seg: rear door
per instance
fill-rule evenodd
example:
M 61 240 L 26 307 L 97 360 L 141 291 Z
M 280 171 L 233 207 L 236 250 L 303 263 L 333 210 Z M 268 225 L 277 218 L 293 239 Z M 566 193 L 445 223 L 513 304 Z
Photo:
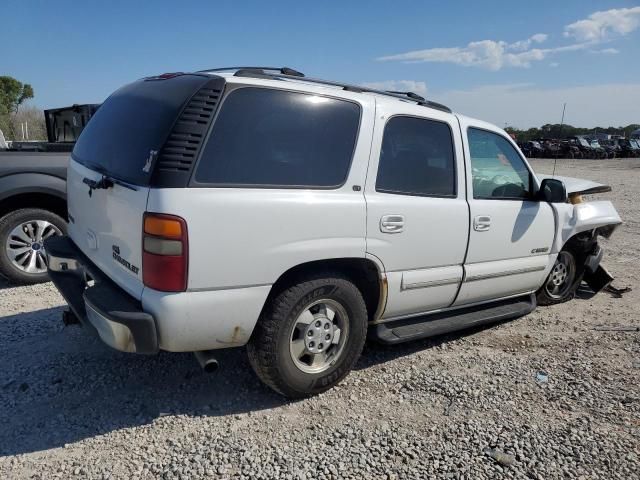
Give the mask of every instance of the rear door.
M 142 256 L 141 247 L 142 217 L 146 207 L 149 187 L 131 184 L 115 184 L 109 189 L 90 189 L 84 180 L 100 181 L 102 174 L 72 160 L 68 170 L 67 191 L 69 210 L 69 223 L 68 234 L 82 251 L 105 273 L 134 297 L 139 298 L 142 292 Z
M 494 127 L 481 123 L 470 123 L 466 118 L 460 118 L 467 159 L 467 171 L 471 227 L 469 237 L 469 247 L 465 263 L 465 278 L 454 305 L 463 305 L 506 297 L 534 291 L 541 285 L 555 258 L 550 254 L 555 232 L 555 221 L 551 206 L 534 198 L 537 182 L 524 159 L 509 139 Z
M 365 192 L 367 207 L 367 253 L 378 257 L 384 265 L 388 282 L 388 299 L 383 319 L 391 319 L 447 307 L 453 302 L 463 277 L 463 262 L 467 244 L 469 224 L 468 206 L 465 197 L 463 158 L 458 125 L 454 115 L 422 107 L 394 101 L 378 103 L 370 165 Z
M 143 289 L 142 272 L 142 223 L 153 175 L 170 171 L 172 179 L 188 176 L 189 159 L 195 157 L 199 148 L 198 138 L 203 137 L 215 107 L 215 98 L 208 105 L 198 97 L 198 92 L 212 81 L 212 77 L 200 75 L 167 75 L 137 81 L 120 89 L 110 96 L 91 119 L 74 148 L 68 171 L 67 187 L 69 216 L 69 235 L 83 252 L 108 276 L 135 298 L 140 298 Z M 202 129 L 200 136 L 180 133 L 180 128 L 192 125 Z M 158 157 L 164 172 L 153 172 Z

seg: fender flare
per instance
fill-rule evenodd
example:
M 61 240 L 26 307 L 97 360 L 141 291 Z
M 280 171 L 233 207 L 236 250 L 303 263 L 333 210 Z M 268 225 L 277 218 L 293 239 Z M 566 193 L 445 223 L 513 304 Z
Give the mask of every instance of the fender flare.
M 59 177 L 51 175 L 39 173 L 17 173 L 0 178 L 0 202 L 1 202 L 17 195 L 32 193 L 40 193 L 54 196 L 66 201 L 66 181 Z

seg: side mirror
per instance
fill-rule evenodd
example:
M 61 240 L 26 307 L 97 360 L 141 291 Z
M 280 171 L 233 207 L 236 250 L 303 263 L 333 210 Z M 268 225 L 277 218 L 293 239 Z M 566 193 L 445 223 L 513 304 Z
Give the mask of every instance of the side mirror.
M 544 201 L 551 203 L 565 203 L 568 199 L 566 188 L 563 182 L 557 179 L 546 179 L 542 180 L 538 194 L 538 199 Z

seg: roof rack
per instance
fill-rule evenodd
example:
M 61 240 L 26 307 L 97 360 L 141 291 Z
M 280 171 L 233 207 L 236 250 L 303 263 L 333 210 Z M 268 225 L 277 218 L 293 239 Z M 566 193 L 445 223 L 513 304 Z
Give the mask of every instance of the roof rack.
M 306 82 L 339 87 L 344 90 L 361 93 L 366 92 L 397 98 L 406 101 L 414 101 L 417 105 L 424 106 L 449 113 L 453 111 L 448 107 L 439 103 L 430 101 L 412 92 L 402 92 L 379 90 L 366 87 L 308 77 L 296 70 L 286 67 L 227 67 L 212 69 L 202 70 L 196 73 L 212 72 L 235 71 L 234 76 L 245 77 L 277 79 L 290 80 L 300 80 Z
M 298 77 L 306 77 L 303 73 L 288 67 L 252 67 L 242 66 L 240 67 L 228 67 L 208 69 L 197 71 L 196 73 L 214 72 L 235 71 L 237 72 L 233 75 L 240 76 L 244 75 L 238 75 L 238 72 L 249 73 L 253 72 L 257 74 L 267 75 L 266 71 L 277 72 L 283 75 Z
M 405 92 L 401 91 L 393 91 L 389 90 L 388 93 L 392 93 L 398 95 L 403 95 L 415 100 L 421 101 L 425 101 L 427 100 L 423 97 L 413 92 L 409 91 Z

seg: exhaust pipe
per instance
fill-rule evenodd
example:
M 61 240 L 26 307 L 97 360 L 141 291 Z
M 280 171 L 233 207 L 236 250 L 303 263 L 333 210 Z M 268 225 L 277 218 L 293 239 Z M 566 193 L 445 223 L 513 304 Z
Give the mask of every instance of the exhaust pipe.
M 213 351 L 209 350 L 210 351 L 198 351 L 194 352 L 196 359 L 200 365 L 203 370 L 207 373 L 212 373 L 217 370 L 219 365 L 217 360 L 213 356 Z

